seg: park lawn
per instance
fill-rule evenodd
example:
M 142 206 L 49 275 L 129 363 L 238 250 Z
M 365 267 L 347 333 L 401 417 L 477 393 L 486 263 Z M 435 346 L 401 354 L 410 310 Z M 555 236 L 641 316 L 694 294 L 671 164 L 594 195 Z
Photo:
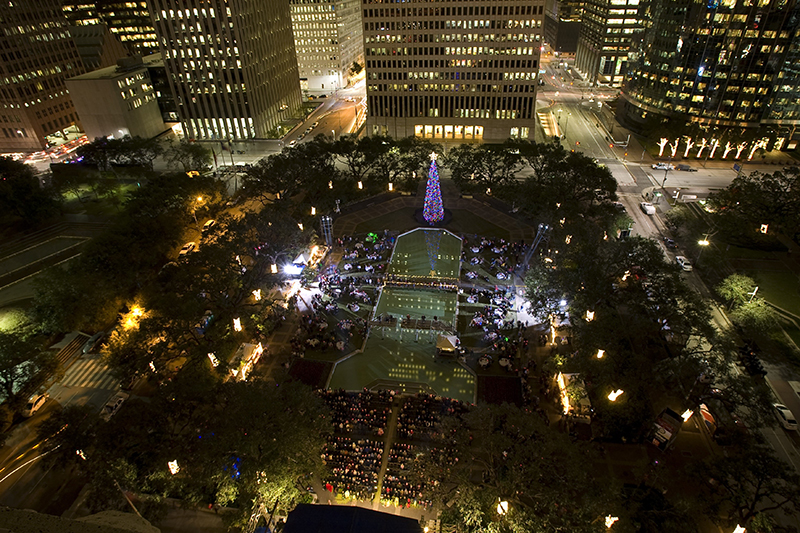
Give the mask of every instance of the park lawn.
M 787 311 L 796 315 L 800 316 L 800 282 L 797 275 L 790 271 L 764 271 L 748 272 L 748 274 L 753 276 L 756 281 L 759 288 L 758 296 L 763 298 L 770 303 Z
M 493 238 L 500 238 L 509 239 L 510 232 L 494 224 L 468 210 L 460 209 L 452 210 L 453 218 L 445 228 L 457 235 L 462 234 L 475 234 Z M 363 234 L 371 232 L 381 232 L 385 230 L 405 232 L 421 226 L 414 217 L 416 208 L 403 208 L 376 217 L 361 223 L 356 226 L 355 234 Z

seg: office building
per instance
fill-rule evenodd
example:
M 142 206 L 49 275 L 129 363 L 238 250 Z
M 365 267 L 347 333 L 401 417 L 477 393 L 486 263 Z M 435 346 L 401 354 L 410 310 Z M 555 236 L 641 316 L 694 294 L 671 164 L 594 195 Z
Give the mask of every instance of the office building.
M 155 54 L 143 59 L 139 57 L 121 59 L 118 65 L 92 71 L 70 79 L 66 82 L 76 109 L 80 114 L 85 132 L 90 139 L 101 137 L 121 137 L 127 135 L 151 138 L 163 133 L 168 128 L 163 121 L 147 65 L 161 62 L 160 55 Z
M 69 31 L 76 46 L 84 66 L 88 71 L 115 65 L 118 60 L 128 56 L 128 51 L 110 31 L 104 23 L 86 25 L 70 25 Z
M 358 63 L 363 66 L 363 39 L 361 25 L 360 0 L 291 0 L 291 14 L 300 80 L 302 89 L 319 94 L 333 91 L 348 84 L 353 63 Z
M 130 55 L 140 55 L 145 56 L 159 52 L 158 43 L 146 0 L 63 0 L 63 6 L 64 14 L 72 25 L 80 26 L 98 24 L 104 24 L 108 26 L 112 34 L 123 44 Z
M 561 57 L 570 56 L 574 57 L 576 53 L 578 40 L 580 33 L 584 2 L 583 0 L 561 0 L 556 2 L 557 37 L 552 46 L 553 50 L 558 52 Z
M 65 130 L 79 127 L 79 119 L 65 85 L 65 79 L 85 72 L 80 56 L 69 32 L 68 22 L 61 12 L 61 0 L 39 0 L 35 2 L 5 2 L 0 5 L 0 15 L 4 23 L 4 30 L 0 36 L 0 152 L 20 152 L 40 150 L 48 145 L 47 135 L 63 136 Z
M 645 16 L 650 23 L 645 32 L 638 61 L 634 62 L 622 94 L 618 117 L 631 127 L 641 130 L 656 127 L 665 117 L 680 116 L 682 120 L 717 126 L 758 127 L 764 125 L 783 127 L 796 126 L 800 121 L 800 10 L 796 1 L 761 0 L 757 4 L 748 0 L 709 1 L 681 0 L 677 2 L 653 2 Z
M 219 0 L 149 0 L 148 4 L 163 53 L 163 58 L 184 133 L 190 139 L 243 139 L 266 138 L 288 114 L 297 110 L 301 104 L 299 78 L 288 2 L 266 2 L 259 0 L 241 0 L 235 3 Z
M 628 68 L 630 49 L 637 43 L 641 36 L 642 26 L 639 15 L 639 0 L 586 0 L 583 4 L 579 37 L 577 43 L 575 59 L 575 68 L 592 84 L 601 84 L 620 87 Z
M 364 0 L 362 4 L 363 15 L 368 103 L 367 134 L 386 134 L 399 139 L 410 135 L 440 141 L 467 142 L 473 141 L 501 142 L 509 138 L 533 138 L 535 123 L 535 100 L 541 41 L 544 0 L 446 0 L 395 2 Z

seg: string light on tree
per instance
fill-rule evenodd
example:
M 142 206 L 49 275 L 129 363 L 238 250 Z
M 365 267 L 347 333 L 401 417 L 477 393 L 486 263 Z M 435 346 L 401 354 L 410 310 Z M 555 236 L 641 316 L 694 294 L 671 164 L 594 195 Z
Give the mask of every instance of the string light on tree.
M 437 164 L 436 165 L 437 154 L 433 151 L 430 155 L 431 160 L 431 164 L 429 169 L 423 213 L 423 217 L 430 225 L 434 225 L 444 219 L 444 210 L 442 200 Z

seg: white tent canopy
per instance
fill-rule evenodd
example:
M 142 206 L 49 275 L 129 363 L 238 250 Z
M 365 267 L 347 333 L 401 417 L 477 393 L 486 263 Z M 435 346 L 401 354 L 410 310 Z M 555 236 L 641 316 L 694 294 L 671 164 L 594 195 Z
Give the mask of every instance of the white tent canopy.
M 453 335 L 447 335 L 439 334 L 437 338 L 437 343 L 436 345 L 437 349 L 443 352 L 455 352 L 456 349 L 459 343 L 458 337 Z

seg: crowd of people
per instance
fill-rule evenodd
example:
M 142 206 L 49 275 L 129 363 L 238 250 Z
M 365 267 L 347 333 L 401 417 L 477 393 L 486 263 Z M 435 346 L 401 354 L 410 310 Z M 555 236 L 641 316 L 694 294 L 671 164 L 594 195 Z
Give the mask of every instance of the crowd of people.
M 525 245 L 524 241 L 508 241 L 504 239 L 492 239 L 476 236 L 463 238 L 462 262 L 468 262 L 473 265 L 485 265 L 484 258 L 476 254 L 489 253 L 493 254 L 487 268 L 499 279 L 507 279 L 523 266 L 521 261 L 524 257 Z M 477 255 L 468 260 L 467 251 Z
M 407 475 L 410 464 L 415 459 L 416 445 L 397 442 L 392 445 L 389 454 L 387 468 L 381 484 L 381 502 L 385 505 L 394 505 L 400 507 L 428 507 L 431 502 L 424 497 L 422 484 L 408 479 Z
M 332 435 L 328 440 L 328 444 L 322 454 L 323 461 L 329 468 L 329 477 L 324 480 L 326 489 L 346 499 L 368 500 L 372 498 L 377 488 L 378 475 L 381 465 L 381 458 L 383 450 L 383 443 L 379 440 Z
M 406 398 L 398 415 L 396 435 L 399 439 L 410 440 L 428 440 L 436 435 L 436 427 L 442 416 L 449 416 L 466 412 L 466 406 L 460 401 L 452 399 L 439 397 L 432 394 L 420 393 Z
M 365 433 L 382 436 L 385 430 L 393 399 L 392 393 L 386 391 L 370 392 L 366 391 L 356 392 L 350 392 L 342 390 L 327 390 L 320 393 L 322 397 L 331 410 L 332 424 L 335 432 L 352 433 Z

